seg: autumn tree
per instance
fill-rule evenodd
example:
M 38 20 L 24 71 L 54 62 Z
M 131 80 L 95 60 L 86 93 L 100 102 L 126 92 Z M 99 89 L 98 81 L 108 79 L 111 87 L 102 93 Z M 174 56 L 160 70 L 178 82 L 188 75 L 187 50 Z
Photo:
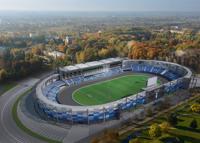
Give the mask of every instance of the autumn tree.
M 60 44 L 60 46 L 59 44 L 57 48 L 58 50 L 59 51 L 65 53 L 67 48 L 64 44 Z
M 42 49 L 39 48 L 39 47 L 35 47 L 31 49 L 31 52 L 36 55 L 42 55 L 43 53 Z
M 4 69 L 0 69 L 0 81 L 4 81 L 7 77 L 7 71 Z
M 195 103 L 191 105 L 191 110 L 196 113 L 200 113 L 200 104 L 196 103 Z
M 163 122 L 159 125 L 160 127 L 162 132 L 168 132 L 169 128 L 170 128 L 170 124 L 167 122 Z
M 151 125 L 149 131 L 149 135 L 154 138 L 154 137 L 158 137 L 161 136 L 161 130 L 160 126 L 156 123 L 155 123 Z
M 102 58 L 106 58 L 110 55 L 110 51 L 107 49 L 104 48 L 99 51 L 98 52 L 98 56 Z
M 2 59 L 1 57 L 3 63 L 1 68 L 5 70 L 1 71 L 1 75 L 2 79 L 6 77 L 7 77 L 10 79 L 17 79 L 19 78 L 27 75 L 33 73 L 39 69 L 43 66 L 43 62 L 42 59 L 33 52 L 32 49 L 25 50 L 25 49 L 14 48 L 10 49 L 9 48 L 5 49 L 2 55 Z

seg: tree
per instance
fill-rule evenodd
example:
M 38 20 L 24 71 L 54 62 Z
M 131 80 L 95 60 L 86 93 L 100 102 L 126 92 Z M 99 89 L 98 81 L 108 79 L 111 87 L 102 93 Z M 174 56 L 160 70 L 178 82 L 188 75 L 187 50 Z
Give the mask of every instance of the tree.
M 59 51 L 65 53 L 67 48 L 65 45 L 61 44 L 60 45 L 59 44 L 57 48 L 58 50 Z
M 7 77 L 7 71 L 5 69 L 1 69 L 0 72 L 0 81 L 4 81 Z
M 107 58 L 109 56 L 110 52 L 108 49 L 103 48 L 103 50 L 102 48 L 99 52 L 98 50 L 98 56 L 102 58 Z
M 43 54 L 43 50 L 44 46 L 42 45 L 38 45 L 34 46 L 32 49 L 31 47 L 31 52 L 35 55 L 42 55 Z
M 176 113 L 172 113 L 168 115 L 167 119 L 170 124 L 170 125 L 175 126 L 178 122 L 177 114 Z
M 170 128 L 170 124 L 168 122 L 164 122 L 160 124 L 161 131 L 164 132 L 168 132 L 169 128 Z
M 160 126 L 156 123 L 155 123 L 151 125 L 149 131 L 149 135 L 152 137 L 157 137 L 161 136 L 161 130 Z
M 196 113 L 200 113 L 200 104 L 196 103 L 195 102 L 192 106 L 191 104 L 191 110 Z
M 198 126 L 197 121 L 194 119 L 193 119 L 190 124 L 190 126 L 192 129 L 196 129 Z
M 3 52 L 2 59 L 3 64 L 1 65 L 4 67 L 0 67 L 4 70 L 0 70 L 0 80 L 3 80 L 7 78 L 12 79 L 17 79 L 26 75 L 33 73 L 39 69 L 43 66 L 43 61 L 40 57 L 36 55 L 37 51 L 36 49 L 32 50 L 36 53 L 33 53 L 31 49 L 26 50 L 17 48 L 13 48 L 11 49 L 7 49 Z

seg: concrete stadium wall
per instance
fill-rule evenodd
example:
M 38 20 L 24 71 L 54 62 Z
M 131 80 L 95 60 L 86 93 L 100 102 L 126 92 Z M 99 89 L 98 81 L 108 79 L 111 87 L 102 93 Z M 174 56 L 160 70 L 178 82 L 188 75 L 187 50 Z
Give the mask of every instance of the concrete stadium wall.
M 161 89 L 166 93 L 171 93 L 183 88 L 185 89 L 189 87 L 190 80 L 192 76 L 192 72 L 187 68 L 178 64 L 161 61 L 147 60 L 124 60 L 121 67 L 125 70 L 131 70 L 131 65 L 138 64 L 148 65 L 165 68 L 170 70 L 176 72 L 182 76 L 175 80 L 169 82 L 165 84 L 157 86 L 156 89 L 152 89 L 151 91 L 145 91 L 116 101 L 105 104 L 93 106 L 73 106 L 63 105 L 53 102 L 46 97 L 43 93 L 44 88 L 49 84 L 59 79 L 59 75 L 57 74 L 52 75 L 45 79 L 37 85 L 36 89 L 36 93 L 38 105 L 39 109 L 49 118 L 58 121 L 66 122 L 81 123 L 88 123 L 99 122 L 109 120 L 115 118 L 120 118 L 120 112 L 128 109 L 133 108 L 138 105 L 145 104 L 151 101 L 147 100 L 149 95 L 153 92 L 155 94 L 160 93 Z M 157 97 L 153 99 L 155 100 L 161 96 Z

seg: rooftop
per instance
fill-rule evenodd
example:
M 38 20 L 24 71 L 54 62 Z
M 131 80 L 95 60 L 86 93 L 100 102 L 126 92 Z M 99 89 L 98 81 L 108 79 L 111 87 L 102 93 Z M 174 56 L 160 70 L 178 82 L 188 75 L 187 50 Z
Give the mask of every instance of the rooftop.
M 116 57 L 118 58 L 112 58 L 104 59 L 99 61 L 95 61 L 84 63 L 74 65 L 66 66 L 62 68 L 59 69 L 66 72 L 74 71 L 80 69 L 80 70 L 82 69 L 86 69 L 92 67 L 96 67 L 101 66 L 107 64 L 111 64 L 113 63 L 122 61 L 122 58 Z

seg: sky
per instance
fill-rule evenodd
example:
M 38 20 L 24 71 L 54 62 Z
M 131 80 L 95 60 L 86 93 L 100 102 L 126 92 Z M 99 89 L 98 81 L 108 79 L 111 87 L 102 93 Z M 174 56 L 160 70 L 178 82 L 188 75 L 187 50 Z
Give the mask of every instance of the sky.
M 11 10 L 30 11 L 192 11 L 200 11 L 200 0 L 0 0 L 0 10 L 2 11 L 6 10 L 7 11 Z

